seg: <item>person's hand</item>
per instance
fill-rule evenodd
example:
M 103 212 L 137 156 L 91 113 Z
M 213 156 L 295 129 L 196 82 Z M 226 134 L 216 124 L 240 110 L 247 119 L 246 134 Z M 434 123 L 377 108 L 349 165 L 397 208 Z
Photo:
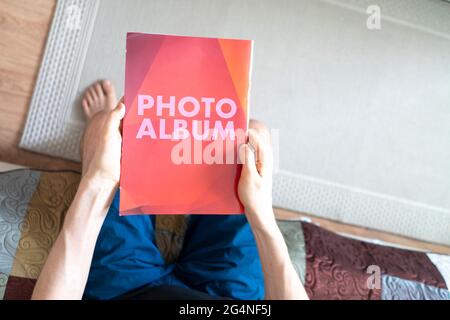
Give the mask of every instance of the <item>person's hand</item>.
M 101 111 L 94 115 L 90 120 L 84 134 L 82 151 L 82 176 L 96 179 L 100 179 L 117 185 L 120 178 L 120 171 L 121 149 L 122 137 L 120 131 L 120 125 L 125 113 L 125 107 L 121 100 L 114 109 Z
M 272 191 L 273 157 L 270 134 L 265 128 L 258 124 L 249 129 L 248 136 L 248 143 L 240 146 L 239 151 L 239 157 L 243 165 L 238 186 L 238 195 L 244 207 L 247 218 L 251 224 L 257 227 L 261 227 L 274 222 L 274 215 L 272 207 Z

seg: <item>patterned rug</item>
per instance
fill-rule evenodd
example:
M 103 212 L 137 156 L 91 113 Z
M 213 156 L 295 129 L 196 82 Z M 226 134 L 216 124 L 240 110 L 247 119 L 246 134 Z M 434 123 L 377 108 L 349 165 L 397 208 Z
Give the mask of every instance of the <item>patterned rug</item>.
M 404 299 L 408 300 L 437 299 L 450 300 L 450 256 L 406 250 L 360 241 L 341 236 L 309 223 L 294 221 L 279 221 L 278 223 L 288 247 L 291 259 L 311 299 Z M 66 213 L 76 192 L 80 179 L 79 173 L 65 171 L 57 172 L 50 172 L 21 169 L 0 174 L 0 299 L 29 299 L 47 256 L 61 228 Z M 188 225 L 189 216 L 169 215 L 161 215 L 156 217 L 156 242 L 167 263 L 175 262 L 183 244 L 184 233 Z

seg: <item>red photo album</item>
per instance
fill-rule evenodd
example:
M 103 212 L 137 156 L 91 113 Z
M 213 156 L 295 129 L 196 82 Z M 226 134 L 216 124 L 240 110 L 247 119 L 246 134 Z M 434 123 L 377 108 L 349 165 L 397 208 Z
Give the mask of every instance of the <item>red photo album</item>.
M 241 168 L 237 156 L 238 147 L 245 142 L 248 125 L 250 77 L 253 42 L 249 40 L 224 39 L 136 33 L 128 33 L 126 47 L 125 101 L 126 113 L 124 120 L 120 188 L 120 215 L 139 214 L 239 214 L 244 212 L 237 194 L 237 189 Z

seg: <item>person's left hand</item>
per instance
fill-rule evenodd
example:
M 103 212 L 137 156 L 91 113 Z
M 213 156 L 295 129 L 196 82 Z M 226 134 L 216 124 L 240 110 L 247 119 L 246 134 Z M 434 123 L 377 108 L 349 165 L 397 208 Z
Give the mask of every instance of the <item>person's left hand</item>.
M 239 152 L 240 159 L 243 164 L 238 186 L 238 194 L 241 201 L 245 208 L 245 212 L 248 220 L 253 226 L 258 227 L 264 226 L 267 224 L 273 224 L 274 218 L 274 214 L 272 208 L 272 181 L 273 159 L 272 149 L 270 135 L 266 128 L 262 129 L 258 128 L 250 128 L 248 134 L 249 140 L 247 144 L 241 145 Z

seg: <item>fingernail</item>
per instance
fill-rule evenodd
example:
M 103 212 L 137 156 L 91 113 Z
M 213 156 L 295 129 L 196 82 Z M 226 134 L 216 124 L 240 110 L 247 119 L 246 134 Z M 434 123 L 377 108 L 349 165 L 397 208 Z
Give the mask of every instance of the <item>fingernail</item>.
M 238 158 L 240 162 L 238 163 L 243 163 L 243 161 L 245 158 L 245 143 L 243 143 L 239 145 L 238 148 L 237 152 Z
M 253 153 L 257 152 L 256 151 L 253 145 L 249 142 L 248 144 L 249 148 L 252 152 Z

